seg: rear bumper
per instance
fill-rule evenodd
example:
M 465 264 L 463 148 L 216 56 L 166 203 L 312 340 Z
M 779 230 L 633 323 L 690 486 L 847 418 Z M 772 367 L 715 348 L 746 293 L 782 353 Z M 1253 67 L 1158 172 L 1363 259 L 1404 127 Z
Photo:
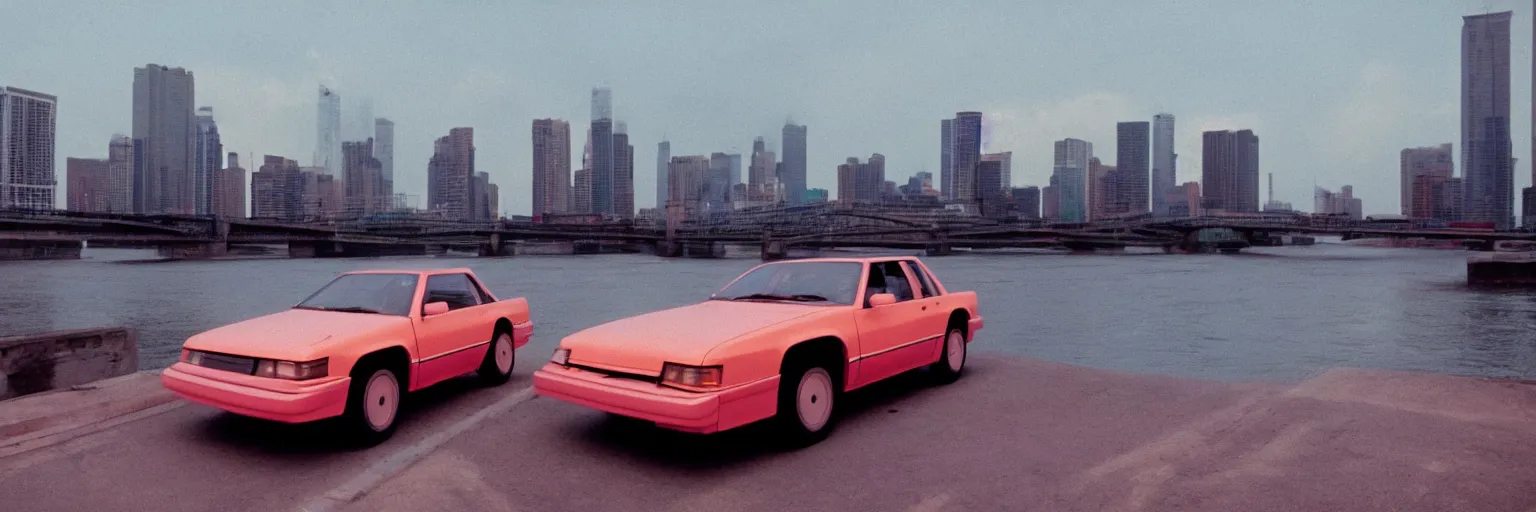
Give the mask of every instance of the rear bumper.
M 694 392 L 679 390 L 637 380 L 609 377 L 602 374 L 549 363 L 533 375 L 533 386 L 536 394 L 611 413 L 653 422 L 664 428 L 695 433 L 711 433 L 732 428 L 772 416 L 776 410 L 778 382 L 777 376 L 715 392 Z
M 281 381 L 209 369 L 178 362 L 162 372 L 161 379 L 165 388 L 188 400 L 243 415 L 287 423 L 302 423 L 341 415 L 344 411 L 350 383 L 350 377 L 341 377 L 310 384 Z
M 514 348 L 518 348 L 527 344 L 531 339 L 533 332 L 533 323 L 530 321 L 517 324 L 513 326 L 513 342 Z
M 968 327 L 969 331 L 967 337 L 967 341 L 973 341 L 976 333 L 984 327 L 984 318 L 979 315 L 970 319 L 968 323 Z

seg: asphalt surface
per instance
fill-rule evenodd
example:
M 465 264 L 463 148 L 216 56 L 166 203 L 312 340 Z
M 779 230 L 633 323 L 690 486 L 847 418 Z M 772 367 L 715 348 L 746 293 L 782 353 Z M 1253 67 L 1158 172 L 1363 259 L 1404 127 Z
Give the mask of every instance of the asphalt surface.
M 964 510 L 1536 510 L 1536 386 L 1504 381 L 1356 370 L 1334 370 L 1298 384 L 1239 384 L 1119 373 L 1018 358 L 974 355 L 963 379 L 948 386 L 931 386 L 920 372 L 845 397 L 845 419 L 828 441 L 797 451 L 780 451 L 759 426 L 706 436 L 675 433 L 544 398 L 516 401 L 536 363 L 524 355 L 512 384 L 487 390 L 460 381 L 420 399 L 393 440 L 367 451 L 338 451 L 336 435 L 323 426 L 292 427 L 235 417 L 193 404 L 30 454 L 0 460 L 0 502 L 5 510 L 295 510 L 310 504 L 349 510 L 648 510 L 687 511 L 820 510 L 939 511 Z M 353 502 L 323 500 L 371 474 L 379 480 Z M 516 404 L 475 424 L 480 410 Z
M 524 390 L 531 384 L 531 372 L 548 359 L 519 352 L 513 380 L 497 388 L 482 388 L 471 377 L 451 380 L 408 399 L 407 412 L 391 440 L 367 450 L 349 448 L 343 433 L 332 423 L 290 425 L 242 417 L 191 402 L 170 411 L 45 448 L 0 459 L 0 511 L 154 510 L 159 511 L 255 511 L 296 510 L 305 502 L 341 486 L 372 465 L 417 444 L 479 410 Z

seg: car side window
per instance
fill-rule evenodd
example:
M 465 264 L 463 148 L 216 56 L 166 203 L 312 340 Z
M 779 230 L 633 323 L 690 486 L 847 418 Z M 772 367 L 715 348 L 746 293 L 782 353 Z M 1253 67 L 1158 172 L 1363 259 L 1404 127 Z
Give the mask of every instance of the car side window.
M 896 261 L 891 261 L 875 264 L 882 269 L 885 287 L 885 292 L 894 295 L 897 302 L 913 300 L 914 294 L 910 283 L 901 263 Z
M 477 295 L 481 304 L 486 304 L 496 302 L 483 285 L 474 279 L 470 279 L 472 285 L 473 285 Z
M 475 286 L 465 274 L 441 274 L 428 277 L 427 287 L 423 304 L 434 302 L 447 302 L 450 311 L 476 306 L 482 302 Z
M 906 265 L 918 279 L 921 289 L 922 297 L 931 297 L 939 295 L 936 287 L 925 270 L 921 266 L 909 261 Z

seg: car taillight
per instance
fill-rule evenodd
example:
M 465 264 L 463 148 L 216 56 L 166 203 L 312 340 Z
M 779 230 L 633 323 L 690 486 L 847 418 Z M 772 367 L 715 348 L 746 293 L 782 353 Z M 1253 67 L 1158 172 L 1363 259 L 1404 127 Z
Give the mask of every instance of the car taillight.
M 697 388 L 719 387 L 722 382 L 723 368 L 719 366 L 694 366 L 667 362 L 663 366 L 661 379 L 664 384 L 672 384 Z

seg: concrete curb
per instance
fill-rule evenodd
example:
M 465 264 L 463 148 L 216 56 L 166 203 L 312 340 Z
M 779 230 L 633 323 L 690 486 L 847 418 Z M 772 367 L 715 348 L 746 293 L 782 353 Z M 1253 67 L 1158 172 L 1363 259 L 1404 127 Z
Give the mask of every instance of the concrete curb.
M 159 371 L 144 371 L 65 389 L 20 397 L 0 403 L 0 458 L 56 444 L 127 421 L 113 421 L 131 416 L 136 419 L 152 415 L 139 413 L 152 410 L 157 414 L 185 404 L 159 384 Z

